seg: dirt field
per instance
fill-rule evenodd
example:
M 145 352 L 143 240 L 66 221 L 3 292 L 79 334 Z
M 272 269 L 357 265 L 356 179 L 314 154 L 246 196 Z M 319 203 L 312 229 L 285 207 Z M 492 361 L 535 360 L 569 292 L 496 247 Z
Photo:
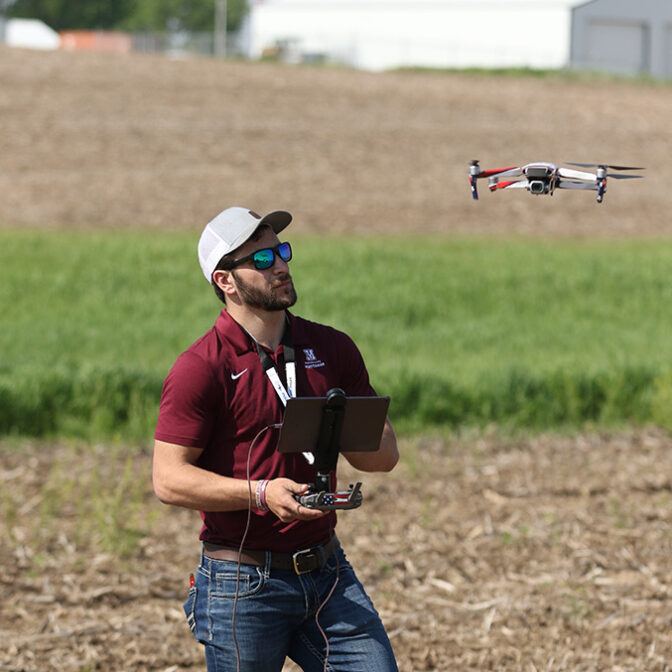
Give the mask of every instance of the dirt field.
M 284 206 L 295 214 L 295 230 L 371 233 L 426 232 L 590 237 L 671 235 L 672 192 L 666 184 L 670 167 L 672 87 L 653 84 L 369 73 L 259 65 L 0 50 L 0 226 L 43 228 L 145 227 L 199 231 L 220 209 L 237 203 L 263 211 Z M 462 670 L 550 671 L 571 670 L 668 670 L 672 662 L 671 439 L 653 431 L 619 436 L 546 437 L 505 442 L 489 437 L 446 442 L 428 438 L 402 442 L 403 464 L 389 476 L 365 476 L 365 506 L 341 516 L 338 530 L 343 544 L 381 612 L 404 672 Z M 0 672 L 204 670 L 202 652 L 187 630 L 180 606 L 197 559 L 198 514 L 163 508 L 151 494 L 149 448 L 0 442 Z M 596 205 L 593 193 L 558 192 L 553 198 L 535 198 L 523 193 L 484 193 L 480 203 L 471 202 L 466 174 L 473 157 L 487 167 L 531 161 L 601 161 L 648 166 L 646 180 L 612 183 L 604 205 Z
M 363 508 L 340 515 L 338 530 L 347 553 L 370 591 L 387 626 L 403 672 L 423 670 L 571 671 L 582 670 L 668 670 L 672 659 L 672 535 L 671 492 L 672 454 L 669 437 L 653 432 L 620 436 L 549 438 L 503 443 L 492 439 L 445 442 L 439 440 L 403 441 L 404 462 L 390 475 L 365 476 Z M 130 466 L 119 452 L 110 460 L 110 447 L 82 445 L 0 444 L 1 521 L 0 526 L 0 671 L 9 672 L 204 670 L 202 651 L 189 632 L 180 607 L 197 560 L 198 514 L 159 505 L 149 489 L 149 451 L 130 451 L 134 480 L 117 521 L 101 514 L 97 501 L 113 502 Z M 138 543 L 122 561 L 104 545 L 111 542 L 122 549 L 129 537 Z
M 670 168 L 672 86 L 608 81 L 580 82 L 426 74 L 373 74 L 341 70 L 194 60 L 177 62 L 154 56 L 127 57 L 65 53 L 48 54 L 0 49 L 0 224 L 7 226 L 56 227 L 141 227 L 200 229 L 215 213 L 234 203 L 263 211 L 283 206 L 295 214 L 294 230 L 385 232 L 410 231 L 508 233 L 581 236 L 671 234 L 672 193 L 667 184 Z M 604 204 L 597 206 L 593 193 L 559 192 L 547 199 L 516 192 L 484 193 L 479 204 L 471 201 L 467 179 L 468 163 L 476 157 L 488 168 L 538 161 L 602 162 L 648 167 L 645 180 L 612 183 Z

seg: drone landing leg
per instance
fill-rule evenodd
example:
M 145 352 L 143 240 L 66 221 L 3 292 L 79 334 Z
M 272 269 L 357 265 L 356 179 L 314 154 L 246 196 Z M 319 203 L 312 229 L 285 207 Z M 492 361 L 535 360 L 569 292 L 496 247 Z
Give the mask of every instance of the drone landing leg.
M 602 203 L 606 189 L 606 177 L 604 178 L 598 179 L 597 184 L 598 190 L 597 199 L 596 199 L 598 203 Z

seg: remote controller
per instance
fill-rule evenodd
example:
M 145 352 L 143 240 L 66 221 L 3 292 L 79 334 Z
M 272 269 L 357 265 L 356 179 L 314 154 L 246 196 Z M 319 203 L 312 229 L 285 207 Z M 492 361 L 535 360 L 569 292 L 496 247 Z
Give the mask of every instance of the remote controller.
M 362 503 L 361 482 L 357 482 L 354 486 L 351 484 L 349 490 L 345 491 L 330 492 L 322 491 L 318 492 L 310 491 L 303 495 L 295 495 L 295 499 L 303 506 L 307 508 L 316 509 L 326 511 L 351 509 L 359 507 Z

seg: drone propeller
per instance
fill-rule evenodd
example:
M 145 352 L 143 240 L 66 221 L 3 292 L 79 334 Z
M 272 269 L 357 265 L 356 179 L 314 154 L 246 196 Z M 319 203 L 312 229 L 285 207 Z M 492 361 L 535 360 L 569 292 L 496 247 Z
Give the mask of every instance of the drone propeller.
M 603 167 L 612 170 L 643 170 L 643 167 L 621 166 L 606 164 L 599 164 L 595 163 L 593 164 L 568 162 L 568 165 L 590 168 L 594 168 Z
M 641 179 L 645 176 L 639 175 L 631 175 L 615 174 L 607 173 L 611 180 L 612 179 Z

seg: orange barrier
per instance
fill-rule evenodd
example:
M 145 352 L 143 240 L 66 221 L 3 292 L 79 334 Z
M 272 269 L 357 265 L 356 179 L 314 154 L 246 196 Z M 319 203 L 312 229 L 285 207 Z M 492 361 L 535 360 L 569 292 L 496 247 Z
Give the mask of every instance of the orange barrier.
M 61 48 L 67 50 L 100 51 L 118 53 L 130 53 L 132 50 L 132 36 L 126 33 L 109 31 L 60 31 L 61 43 Z

